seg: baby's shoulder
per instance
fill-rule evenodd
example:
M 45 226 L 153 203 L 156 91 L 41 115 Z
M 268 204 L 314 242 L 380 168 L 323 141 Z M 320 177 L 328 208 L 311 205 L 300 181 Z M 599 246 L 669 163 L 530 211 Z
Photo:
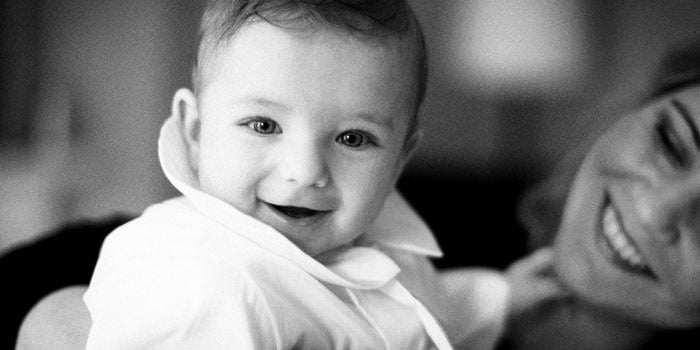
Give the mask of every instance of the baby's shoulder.
M 227 256 L 216 244 L 203 235 L 196 235 L 176 229 L 167 224 L 154 227 L 147 219 L 139 218 L 117 229 L 106 239 L 99 257 L 93 280 L 114 280 L 114 285 L 122 285 L 121 289 L 149 291 L 153 294 L 168 293 L 175 300 L 192 302 L 224 293 L 235 294 L 237 290 L 247 294 L 256 289 L 254 279 L 248 268 L 251 264 L 247 262 L 249 258 L 232 250 Z
M 235 274 L 243 276 L 257 275 L 262 271 L 281 271 L 288 262 L 259 245 L 246 239 L 240 235 L 199 213 L 195 207 L 184 198 L 180 197 L 156 204 L 146 209 L 142 215 L 119 227 L 110 234 L 105 241 L 102 254 L 107 254 L 111 251 L 125 259 L 143 258 L 168 263 L 176 261 L 180 263 L 185 262 L 195 268 L 216 272 L 228 275 Z
M 256 285 L 268 287 L 281 284 L 288 279 L 303 280 L 307 274 L 294 263 L 262 246 L 202 215 L 186 199 L 179 197 L 148 207 L 141 216 L 121 226 L 110 234 L 103 245 L 100 260 L 110 260 L 116 265 L 146 264 L 152 270 L 171 270 L 173 266 L 177 266 L 181 273 L 194 283 L 205 284 L 215 284 Z
M 206 238 L 206 233 L 211 232 L 217 228 L 212 223 L 201 219 L 192 205 L 182 197 L 179 197 L 149 206 L 140 216 L 120 226 L 110 233 L 105 242 L 106 247 L 117 245 L 121 251 L 142 250 L 168 251 L 175 252 L 184 252 L 195 249 L 199 246 L 198 242 Z

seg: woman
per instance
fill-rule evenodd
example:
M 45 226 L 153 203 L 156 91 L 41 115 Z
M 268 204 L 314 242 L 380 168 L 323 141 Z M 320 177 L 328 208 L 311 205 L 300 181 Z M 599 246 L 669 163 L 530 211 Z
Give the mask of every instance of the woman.
M 700 41 L 668 56 L 657 77 L 654 94 L 640 108 L 622 118 L 602 135 L 586 153 L 575 176 L 559 175 L 527 197 L 522 208 L 523 220 L 534 235 L 533 241 L 543 243 L 554 240 L 556 274 L 572 296 L 569 300 L 538 309 L 512 322 L 509 342 L 517 349 L 634 349 L 681 344 L 683 338 L 694 349 L 700 344 L 700 198 Z M 574 155 L 569 162 L 582 158 Z M 561 210 L 564 195 L 567 202 Z

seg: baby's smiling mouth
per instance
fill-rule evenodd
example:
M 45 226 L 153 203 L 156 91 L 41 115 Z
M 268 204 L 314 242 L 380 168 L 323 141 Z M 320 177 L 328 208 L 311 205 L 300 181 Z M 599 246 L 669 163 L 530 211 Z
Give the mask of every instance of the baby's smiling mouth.
M 302 219 L 311 217 L 329 212 L 329 211 L 314 210 L 309 208 L 292 206 L 285 206 L 266 203 L 277 212 L 287 217 L 294 219 Z

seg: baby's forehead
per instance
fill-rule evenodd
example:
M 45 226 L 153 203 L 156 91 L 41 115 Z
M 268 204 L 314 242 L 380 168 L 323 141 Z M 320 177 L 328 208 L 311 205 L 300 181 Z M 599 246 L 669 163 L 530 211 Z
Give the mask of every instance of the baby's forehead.
M 315 113 L 320 110 L 333 114 L 357 117 L 363 121 L 369 121 L 382 126 L 393 125 L 403 125 L 397 116 L 414 115 L 416 83 L 411 79 L 411 69 L 400 46 L 389 47 L 374 43 L 368 44 L 335 32 L 291 32 L 268 24 L 258 23 L 245 28 L 227 45 L 222 47 L 210 61 L 203 101 L 214 101 L 207 97 L 217 95 L 242 107 L 275 107 L 271 111 L 296 111 Z
M 268 26 L 276 28 L 298 38 L 315 38 L 322 37 L 339 39 L 350 44 L 358 44 L 381 51 L 390 51 L 398 53 L 395 57 L 400 57 L 396 65 L 409 63 L 417 67 L 422 64 L 421 59 L 422 48 L 414 34 L 415 30 L 410 30 L 403 34 L 378 32 L 376 33 L 354 32 L 345 28 L 323 23 L 319 23 L 302 26 L 285 26 L 267 22 L 256 17 L 257 19 L 247 21 L 231 36 L 210 45 L 201 45 L 195 74 L 200 76 L 199 80 L 205 80 L 207 75 L 212 71 L 216 71 L 216 66 L 221 63 L 218 59 L 234 48 L 245 50 L 245 46 L 238 43 L 243 35 L 252 27 Z M 415 69 L 416 77 L 420 69 Z

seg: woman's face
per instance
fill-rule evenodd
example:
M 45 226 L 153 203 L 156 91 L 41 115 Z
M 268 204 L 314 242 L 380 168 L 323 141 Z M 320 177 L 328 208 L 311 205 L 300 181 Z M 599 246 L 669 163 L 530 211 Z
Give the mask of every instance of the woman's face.
M 599 306 L 620 316 L 665 328 L 700 326 L 700 86 L 694 86 L 663 96 L 620 120 L 600 138 L 587 155 L 573 185 L 556 242 L 556 268 L 563 282 L 581 299 Z

